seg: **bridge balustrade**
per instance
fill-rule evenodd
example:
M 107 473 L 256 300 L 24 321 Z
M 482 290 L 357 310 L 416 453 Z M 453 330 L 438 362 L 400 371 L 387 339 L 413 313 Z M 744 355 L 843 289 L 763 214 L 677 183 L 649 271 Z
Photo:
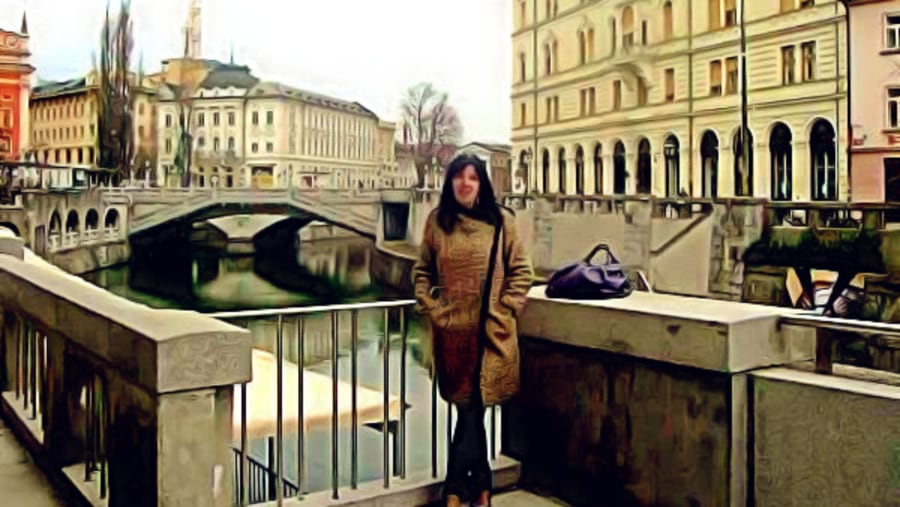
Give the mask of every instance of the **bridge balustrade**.
M 153 507 L 175 505 L 210 506 L 232 505 L 231 409 L 233 386 L 251 379 L 251 340 L 248 331 L 190 312 L 152 309 L 117 297 L 37 259 L 26 260 L 20 243 L 3 245 L 0 263 L 0 339 L 0 408 L 6 421 L 46 471 L 92 505 Z
M 254 380 L 236 387 L 234 415 L 235 440 L 235 494 L 240 506 L 295 497 L 298 501 L 288 505 L 320 505 L 329 501 L 358 498 L 367 491 L 378 496 L 398 494 L 397 505 L 421 505 L 435 500 L 434 491 L 409 492 L 408 485 L 434 483 L 444 472 L 437 447 L 449 445 L 452 410 L 437 397 L 436 384 L 430 383 L 430 431 L 420 422 L 411 441 L 407 412 L 413 407 L 421 417 L 425 412 L 421 399 L 410 400 L 409 368 L 416 365 L 411 361 L 408 333 L 413 299 L 294 308 L 215 313 L 210 315 L 252 330 L 254 337 Z M 361 466 L 372 463 L 372 455 L 361 455 L 361 446 L 374 453 L 371 436 L 380 432 L 380 470 L 366 472 L 370 479 L 361 481 Z M 497 411 L 489 410 L 490 453 L 499 469 Z M 359 364 L 360 349 L 377 347 L 379 364 Z M 313 455 L 310 434 L 329 438 L 323 455 Z M 417 462 L 410 466 L 410 448 L 421 449 L 430 444 L 427 462 Z M 380 322 L 374 335 L 361 328 L 361 313 Z M 330 463 L 330 475 L 314 469 L 315 463 Z M 346 450 L 346 439 L 350 439 L 348 464 Z M 318 471 L 318 480 L 309 477 Z M 412 388 L 421 393 L 422 386 Z

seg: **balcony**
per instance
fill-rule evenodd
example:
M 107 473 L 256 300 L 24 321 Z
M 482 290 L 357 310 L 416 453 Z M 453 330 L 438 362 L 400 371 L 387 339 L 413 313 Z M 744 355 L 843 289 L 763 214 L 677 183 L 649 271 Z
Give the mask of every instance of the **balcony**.
M 211 314 L 153 309 L 121 299 L 19 252 L 13 237 L 0 254 L 2 325 L 2 416 L 34 456 L 95 505 L 384 505 L 422 505 L 438 498 L 451 412 L 437 397 L 428 371 L 413 360 L 411 300 Z M 856 339 L 900 357 L 900 326 L 830 319 L 786 309 L 638 292 L 624 299 L 605 301 L 552 300 L 536 286 L 520 319 L 521 389 L 518 397 L 486 418 L 496 487 L 540 488 L 576 505 L 594 505 L 597 498 L 620 498 L 634 505 L 676 504 L 686 498 L 699 505 L 744 505 L 751 495 L 758 505 L 787 505 L 807 498 L 809 506 L 889 505 L 896 497 L 893 466 L 900 429 L 900 362 L 865 368 L 851 366 L 833 352 L 838 342 Z M 359 316 L 369 311 L 381 323 L 364 328 Z

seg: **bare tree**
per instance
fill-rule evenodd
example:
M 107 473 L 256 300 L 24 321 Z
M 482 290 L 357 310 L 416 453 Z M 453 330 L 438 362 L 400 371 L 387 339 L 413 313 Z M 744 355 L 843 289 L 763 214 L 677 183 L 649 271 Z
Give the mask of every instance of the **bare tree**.
M 98 127 L 98 163 L 101 167 L 115 170 L 116 179 L 120 180 L 129 174 L 132 166 L 134 153 L 133 124 L 133 98 L 131 92 L 130 62 L 133 45 L 130 11 L 130 0 L 122 0 L 116 22 L 110 22 L 108 6 L 101 37 L 99 110 Z
M 430 83 L 420 83 L 409 88 L 401 106 L 404 137 L 404 144 L 410 144 L 418 179 L 417 186 L 421 187 L 424 183 L 425 175 L 444 147 L 454 145 L 460 141 L 463 131 L 461 121 L 456 111 L 448 102 L 448 93 L 440 92 Z

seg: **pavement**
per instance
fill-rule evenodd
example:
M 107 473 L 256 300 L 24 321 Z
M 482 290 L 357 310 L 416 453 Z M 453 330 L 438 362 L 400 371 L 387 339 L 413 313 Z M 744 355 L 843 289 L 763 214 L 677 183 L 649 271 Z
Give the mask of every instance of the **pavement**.
M 0 419 L 0 498 L 0 504 L 5 506 L 30 507 L 65 507 L 65 503 L 57 497 L 53 488 L 19 443 L 13 434 Z
M 509 492 L 499 494 L 492 499 L 492 507 L 567 507 L 570 505 L 559 500 L 547 497 L 542 497 L 521 489 Z

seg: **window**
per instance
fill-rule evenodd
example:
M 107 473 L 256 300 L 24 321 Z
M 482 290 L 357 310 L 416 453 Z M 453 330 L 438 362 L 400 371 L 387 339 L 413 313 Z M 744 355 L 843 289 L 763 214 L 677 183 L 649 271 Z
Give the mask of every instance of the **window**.
M 252 112 L 252 125 L 258 125 L 259 123 L 259 114 L 257 111 L 253 111 L 255 112 Z
M 814 0 L 800 0 L 800 8 L 804 8 L 813 7 L 815 4 Z
M 274 112 L 270 110 L 271 111 L 267 111 L 266 116 L 267 125 L 273 125 L 274 123 Z
M 266 151 L 270 153 L 271 153 L 274 151 L 274 147 L 273 143 L 269 142 L 266 145 Z
M 675 98 L 675 70 L 671 68 L 665 70 L 665 102 L 674 102 Z
M 593 161 L 594 165 L 594 190 L 595 194 L 602 194 L 603 190 L 603 169 L 602 146 L 599 142 L 595 145 Z
M 790 131 L 783 123 L 779 123 L 774 126 L 770 135 L 771 179 L 772 184 L 771 195 L 772 200 L 780 201 L 791 200 L 792 194 L 792 136 Z
M 802 74 L 803 81 L 811 81 L 816 79 L 816 44 L 813 40 L 802 44 L 802 60 L 803 76 Z
M 524 27 L 527 23 L 527 19 L 526 2 L 523 0 L 519 2 L 519 26 Z
M 197 121 L 197 126 L 201 127 L 205 126 L 205 114 L 201 112 L 201 113 L 198 114 Z
M 584 172 L 584 151 L 581 145 L 576 145 L 575 168 L 575 195 L 584 195 L 584 181 L 585 177 Z
M 168 137 L 165 141 L 165 150 L 167 154 L 171 154 L 172 152 L 172 139 Z
M 229 137 L 228 140 L 227 144 L 228 150 L 234 150 L 235 148 L 235 138 L 233 137 Z
M 218 112 L 214 112 L 213 115 L 213 125 L 215 126 L 219 126 L 220 124 L 220 115 Z
M 138 130 L 138 134 L 141 139 L 145 137 L 145 130 L 144 126 L 139 126 Z M 79 133 L 82 138 L 84 136 L 83 127 L 84 126 L 82 126 Z
M 554 120 L 557 121 L 559 120 L 559 98 L 560 97 L 557 96 L 553 97 L 553 112 Z
M 588 61 L 592 61 L 594 57 L 594 45 L 595 47 L 594 29 L 590 27 L 587 31 L 587 57 Z
M 612 93 L 613 95 L 612 100 L 613 106 L 613 110 L 620 110 L 622 106 L 622 82 L 619 80 L 615 80 L 613 83 Z
M 622 19 L 623 33 L 623 48 L 630 49 L 634 44 L 634 14 L 632 6 L 627 6 L 623 11 Z
M 641 24 L 641 44 L 645 46 L 648 44 L 648 23 L 645 19 Z
M 579 56 L 579 60 L 580 64 L 585 64 L 587 57 L 587 39 L 585 31 L 578 31 Z
M 524 52 L 519 52 L 519 71 L 520 81 L 522 82 L 526 81 L 526 56 Z
M 166 114 L 165 119 L 165 126 L 168 128 L 172 127 L 172 115 L 170 114 Z
M 708 198 L 714 198 L 718 197 L 718 167 L 719 145 L 718 138 L 714 132 L 707 130 L 702 137 L 701 146 L 702 196 Z
M 730 57 L 726 59 L 726 87 L 725 94 L 732 94 L 737 93 L 738 85 L 738 72 L 737 57 Z
M 230 126 L 234 126 L 235 124 L 235 113 L 233 112 L 228 112 L 228 125 Z
M 611 50 L 610 55 L 614 55 L 617 48 L 616 22 L 615 17 L 610 20 L 610 27 L 611 41 L 610 46 Z
M 213 150 L 216 152 L 220 151 L 220 139 L 217 137 L 215 137 L 213 143 Z
M 197 138 L 197 146 L 200 147 L 204 147 L 205 145 L 205 138 L 201 136 Z
M 710 63 L 710 95 L 718 96 L 722 94 L 722 70 L 721 61 L 714 61 Z
M 671 1 L 667 1 L 663 7 L 663 37 L 665 41 L 673 37 L 673 14 L 672 5 Z
M 671 197 L 677 197 L 680 189 L 680 166 L 679 143 L 677 138 L 673 135 L 669 135 L 664 144 L 664 154 L 666 170 L 666 196 Z
M 795 65 L 794 46 L 785 46 L 781 48 L 782 64 L 782 84 L 786 85 L 795 83 L 794 71 Z
M 613 159 L 614 164 L 613 187 L 613 192 L 616 194 L 625 194 L 627 186 L 626 154 L 624 144 L 619 140 L 615 145 Z
M 255 142 L 251 144 L 251 149 L 252 153 L 257 153 L 259 149 L 258 143 Z
M 735 133 L 732 143 L 734 164 L 733 172 L 734 182 L 735 196 L 752 196 L 753 192 L 753 138 L 752 134 L 748 129 L 746 133 L 747 144 L 746 163 L 744 157 L 744 141 L 741 136 L 741 131 L 739 128 Z
M 647 86 L 645 80 L 641 78 L 637 78 L 636 89 L 637 87 L 637 98 L 638 106 L 646 106 L 648 102 L 649 95 Z
M 547 43 L 544 47 L 544 52 L 545 74 L 548 75 L 552 73 L 552 55 L 551 44 Z
M 896 87 L 887 89 L 888 112 L 887 119 L 887 128 L 892 129 L 900 128 L 900 108 L 900 87 Z
M 142 102 L 138 107 L 138 114 L 143 116 L 144 112 L 144 105 Z M 80 104 L 76 106 L 76 114 L 79 115 L 81 114 L 81 106 Z
M 550 18 L 552 14 L 552 0 L 545 0 L 545 18 Z
M 900 15 L 889 15 L 886 19 L 885 48 L 888 49 L 900 49 Z
M 725 14 L 724 25 L 727 27 L 732 27 L 737 25 L 737 0 L 724 0 L 725 8 Z
M 649 140 L 644 138 L 639 142 L 638 149 L 638 157 L 636 167 L 636 177 L 637 175 L 636 188 L 638 194 L 647 194 L 651 193 L 652 187 L 652 169 L 651 148 Z
M 811 130 L 809 143 L 811 155 L 812 183 L 812 200 L 837 200 L 837 172 L 835 163 L 836 149 L 834 129 L 828 121 L 820 119 L 815 122 Z
M 579 105 L 579 114 L 583 116 L 586 114 L 587 108 L 587 89 L 579 90 L 579 96 L 580 100 Z
M 721 28 L 721 19 L 720 4 L 721 0 L 709 0 L 709 7 L 708 11 L 709 21 L 709 31 L 716 30 Z
M 520 110 L 519 125 L 521 126 L 525 126 L 527 121 L 527 111 L 526 104 L 521 102 L 520 106 Z
M 588 99 L 589 113 L 594 114 L 596 110 L 596 87 L 591 87 L 588 91 Z
M 545 100 L 546 119 L 546 123 L 550 123 L 551 122 L 553 118 L 552 111 L 553 104 L 552 97 L 547 97 Z

